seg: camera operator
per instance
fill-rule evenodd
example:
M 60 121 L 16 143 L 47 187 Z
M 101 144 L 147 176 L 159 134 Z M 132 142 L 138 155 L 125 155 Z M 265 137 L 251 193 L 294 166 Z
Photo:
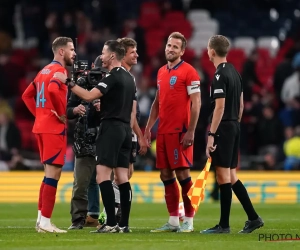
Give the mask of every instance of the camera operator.
M 108 69 L 109 73 L 90 91 L 85 90 L 76 84 L 64 74 L 57 73 L 53 76 L 69 85 L 72 92 L 81 98 L 89 102 L 97 98 L 101 98 L 101 110 L 102 118 L 98 138 L 96 142 L 97 180 L 99 184 L 103 203 L 106 210 L 107 218 L 107 222 L 101 228 L 92 232 L 100 233 L 130 232 L 129 225 L 129 217 L 131 206 L 131 187 L 128 178 L 128 172 L 129 160 L 132 142 L 132 128 L 136 114 L 136 90 L 135 83 L 131 75 L 125 68 L 121 67 L 121 62 L 125 54 L 125 49 L 117 40 L 108 40 L 104 45 L 101 56 L 102 66 Z M 115 214 L 115 197 L 112 185 L 111 177 L 112 169 L 117 177 L 119 186 L 122 215 L 119 225 L 117 224 Z
M 69 230 L 76 229 L 81 229 L 85 226 L 90 227 L 95 227 L 99 225 L 98 219 L 99 215 L 99 187 L 96 181 L 95 141 L 97 133 L 97 126 L 99 126 L 100 120 L 100 100 L 97 99 L 92 102 L 85 102 L 73 93 L 71 93 L 67 106 L 67 118 L 70 119 L 78 118 L 75 128 L 74 135 L 74 143 L 73 148 L 75 155 L 74 179 L 71 203 L 71 212 L 70 210 L 72 225 L 68 228 Z M 93 67 L 101 67 L 101 62 L 99 57 L 97 57 Z M 86 82 L 84 79 L 80 79 L 81 81 Z

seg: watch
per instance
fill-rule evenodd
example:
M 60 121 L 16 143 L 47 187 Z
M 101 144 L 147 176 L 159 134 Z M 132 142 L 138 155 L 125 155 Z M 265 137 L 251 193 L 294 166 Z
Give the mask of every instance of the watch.
M 208 134 L 208 136 L 217 137 L 218 135 L 209 131 Z
M 67 78 L 65 83 L 71 88 L 72 88 L 76 85 L 74 81 L 73 81 L 69 78 Z

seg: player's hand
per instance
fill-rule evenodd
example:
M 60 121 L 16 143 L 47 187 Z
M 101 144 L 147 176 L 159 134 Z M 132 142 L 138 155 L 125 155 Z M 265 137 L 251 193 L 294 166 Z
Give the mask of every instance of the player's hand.
M 147 143 L 146 139 L 143 137 L 139 138 L 138 137 L 138 142 L 140 147 L 139 154 L 141 155 L 145 155 L 147 152 L 148 147 L 150 147 L 149 143 Z
M 145 137 L 147 144 L 148 142 L 149 147 L 151 147 L 151 134 L 150 130 L 146 128 L 144 134 L 144 139 Z
M 83 115 L 87 112 L 86 111 L 85 107 L 81 104 L 79 105 L 73 109 L 73 112 L 76 116 L 78 114 L 79 115 Z
M 210 154 L 212 152 L 214 152 L 217 146 L 216 144 L 214 147 L 214 137 L 212 136 L 208 136 L 207 144 L 206 149 L 206 155 L 209 159 L 211 157 Z
M 185 149 L 193 145 L 194 141 L 194 132 L 190 131 L 187 131 L 183 137 L 182 141 L 181 142 L 183 145 L 183 149 Z
M 96 111 L 100 111 L 100 107 L 101 103 L 100 99 L 97 99 L 93 101 L 93 106 L 95 107 Z
M 67 75 L 63 74 L 65 73 L 59 72 L 55 72 L 53 77 L 58 79 L 59 80 L 63 83 L 66 83 Z
M 59 116 L 56 111 L 52 110 L 50 111 L 55 114 L 55 115 L 62 123 L 66 124 L 67 121 L 66 116 L 67 115 L 63 115 Z

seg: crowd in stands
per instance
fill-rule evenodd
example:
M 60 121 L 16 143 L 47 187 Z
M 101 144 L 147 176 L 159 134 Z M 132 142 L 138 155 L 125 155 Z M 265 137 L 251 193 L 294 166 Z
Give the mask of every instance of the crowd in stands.
M 220 33 L 226 35 L 233 41 L 239 34 L 235 34 L 236 28 L 230 29 L 229 16 L 236 15 L 236 18 L 243 18 L 242 14 L 237 10 L 239 1 L 173 0 L 152 1 L 128 0 L 70 0 L 62 1 L 46 0 L 42 2 L 37 0 L 26 1 L 18 0 L 1 1 L 0 14 L 0 113 L 0 171 L 12 170 L 41 169 L 36 141 L 31 131 L 34 119 L 21 99 L 21 95 L 40 69 L 52 60 L 51 42 L 58 36 L 67 36 L 77 40 L 76 51 L 79 59 L 88 60 L 90 64 L 101 53 L 103 45 L 106 40 L 127 36 L 134 38 L 138 45 L 139 63 L 133 68 L 138 90 L 138 98 L 141 114 L 141 129 L 145 127 L 156 90 L 156 74 L 159 68 L 166 63 L 164 56 L 164 47 L 167 35 L 174 31 L 181 31 L 192 44 L 187 48 L 183 59 L 195 67 L 201 79 L 202 107 L 195 138 L 194 157 L 194 168 L 198 170 L 204 166 L 207 129 L 210 110 L 210 85 L 215 69 L 208 60 L 205 48 L 198 50 L 202 45 L 193 41 L 199 42 L 197 35 L 212 34 L 208 32 L 199 33 L 189 14 L 194 10 L 201 9 L 210 16 L 206 21 Z M 241 125 L 240 168 L 256 170 L 289 170 L 300 169 L 300 18 L 300 7 L 298 1 L 277 0 L 273 1 L 245 1 L 243 7 L 262 13 L 266 21 L 270 19 L 270 13 L 277 13 L 279 17 L 275 24 L 271 23 L 265 28 L 270 30 L 270 36 L 277 35 L 279 43 L 275 53 L 265 48 L 255 46 L 248 51 L 234 47 L 228 56 L 228 61 L 234 64 L 241 74 L 244 84 L 245 109 Z M 249 13 L 245 13 L 247 20 L 241 20 L 240 35 L 257 39 L 268 32 L 261 27 L 254 27 Z M 155 169 L 155 130 L 154 128 L 152 148 L 145 157 L 139 157 L 135 168 L 146 171 Z M 65 170 L 72 170 L 74 157 L 71 148 L 73 137 L 72 127 L 75 121 L 69 121 L 68 139 L 69 148 Z M 291 20 L 284 33 L 280 25 L 286 25 L 287 20 Z M 241 23 L 250 27 L 247 34 Z M 290 10 L 294 19 L 286 19 Z M 286 9 L 282 8 L 283 2 L 287 2 Z M 204 28 L 200 19 L 197 25 Z M 279 36 L 283 32 L 284 37 Z M 233 6 L 231 10 L 228 6 Z

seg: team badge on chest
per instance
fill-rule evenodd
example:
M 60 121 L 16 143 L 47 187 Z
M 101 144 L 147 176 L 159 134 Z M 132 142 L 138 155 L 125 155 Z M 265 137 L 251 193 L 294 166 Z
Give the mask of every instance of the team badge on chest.
M 172 87 L 176 84 L 177 78 L 177 76 L 172 76 L 170 79 L 170 88 L 174 88 Z

